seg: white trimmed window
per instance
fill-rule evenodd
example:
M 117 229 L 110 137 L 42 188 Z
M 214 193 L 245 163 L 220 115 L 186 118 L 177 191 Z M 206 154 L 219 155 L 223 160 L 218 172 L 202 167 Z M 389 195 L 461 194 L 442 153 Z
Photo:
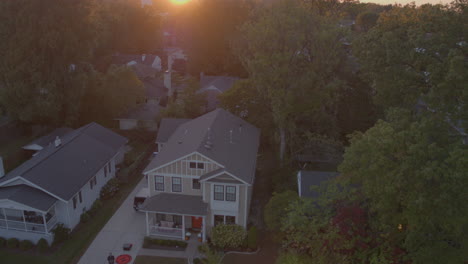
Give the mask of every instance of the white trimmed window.
M 164 176 L 155 176 L 155 190 L 158 191 L 164 191 Z
M 189 168 L 192 169 L 204 169 L 204 165 L 206 165 L 202 162 L 190 162 L 189 164 Z
M 181 177 L 172 177 L 172 192 L 182 192 L 182 181 Z
M 225 225 L 232 224 L 236 224 L 236 218 L 235 216 L 223 215 L 214 215 L 214 225 L 216 226 L 220 224 L 227 224 Z
M 199 179 L 192 179 L 192 189 L 200 189 L 201 185 L 200 184 Z
M 234 201 L 235 203 L 236 199 L 236 187 L 234 186 L 226 186 L 226 201 Z
M 224 201 L 224 186 L 222 185 L 214 185 L 214 200 L 220 201 Z

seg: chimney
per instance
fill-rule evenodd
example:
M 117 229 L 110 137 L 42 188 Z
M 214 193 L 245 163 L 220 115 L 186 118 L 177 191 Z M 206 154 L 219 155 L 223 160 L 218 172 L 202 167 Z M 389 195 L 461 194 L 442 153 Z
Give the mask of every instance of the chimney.
M 168 90 L 168 96 L 172 96 L 173 94 L 171 83 L 171 72 L 172 71 L 169 70 L 165 71 L 164 76 L 164 88 L 165 86 Z
M 5 177 L 5 172 L 3 164 L 3 159 L 0 155 L 0 177 L 1 179 L 4 175 Z
M 146 54 L 142 54 L 142 59 L 141 57 L 142 62 L 144 62 L 146 57 Z
M 59 147 L 61 144 L 62 143 L 60 138 L 58 137 L 60 136 L 57 136 L 54 142 L 55 146 L 55 147 Z

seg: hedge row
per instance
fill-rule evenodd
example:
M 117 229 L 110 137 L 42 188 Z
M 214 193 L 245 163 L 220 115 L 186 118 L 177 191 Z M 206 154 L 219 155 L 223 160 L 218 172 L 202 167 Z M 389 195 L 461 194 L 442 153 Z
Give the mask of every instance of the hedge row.
M 151 247 L 151 245 L 163 246 L 170 247 L 178 247 L 185 248 L 187 247 L 187 243 L 183 241 L 174 240 L 154 239 L 149 237 L 145 237 L 144 240 L 143 247 L 146 248 Z
M 31 241 L 29 240 L 21 240 L 21 241 L 16 238 L 4 239 L 6 238 L 0 237 L 0 248 L 6 247 L 12 249 L 20 248 L 22 251 L 26 251 L 34 248 L 35 246 L 41 253 L 45 252 L 49 249 L 49 245 L 46 239 L 41 238 L 36 245 Z

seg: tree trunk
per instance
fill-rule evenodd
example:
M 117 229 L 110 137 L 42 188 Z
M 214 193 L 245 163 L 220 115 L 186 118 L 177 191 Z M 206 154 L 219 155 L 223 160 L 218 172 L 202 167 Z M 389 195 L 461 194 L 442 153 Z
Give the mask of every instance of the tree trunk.
M 286 129 L 284 127 L 280 127 L 279 129 L 280 137 L 280 160 L 281 164 L 283 163 L 285 154 L 286 146 Z

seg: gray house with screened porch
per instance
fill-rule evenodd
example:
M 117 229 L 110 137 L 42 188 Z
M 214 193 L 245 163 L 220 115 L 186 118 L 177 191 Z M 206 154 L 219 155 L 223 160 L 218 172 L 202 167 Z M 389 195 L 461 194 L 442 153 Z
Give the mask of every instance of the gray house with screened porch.
M 31 158 L 5 175 L 0 170 L 0 236 L 6 238 L 28 239 L 36 243 L 39 239 L 44 238 L 50 242 L 53 240 L 52 230 L 61 222 L 65 227 L 72 229 L 79 223 L 81 214 L 90 209 L 93 203 L 99 196 L 101 188 L 116 175 L 115 163 L 123 157 L 123 148 L 126 143 L 127 139 L 95 123 L 91 123 L 55 138 L 52 142 L 43 144 L 41 149 Z
M 260 130 L 238 117 L 222 109 L 217 109 L 192 120 L 169 121 L 161 124 L 160 131 L 166 131 L 164 124 L 174 126 L 166 130 L 172 132 L 168 139 L 159 139 L 165 144 L 159 148 L 158 153 L 143 172 L 147 176 L 150 195 L 142 205 L 140 210 L 146 213 L 146 231 L 148 236 L 152 236 L 176 239 L 183 239 L 187 232 L 196 233 L 204 242 L 212 227 L 220 223 L 227 224 L 236 224 L 246 227 L 255 176 Z

